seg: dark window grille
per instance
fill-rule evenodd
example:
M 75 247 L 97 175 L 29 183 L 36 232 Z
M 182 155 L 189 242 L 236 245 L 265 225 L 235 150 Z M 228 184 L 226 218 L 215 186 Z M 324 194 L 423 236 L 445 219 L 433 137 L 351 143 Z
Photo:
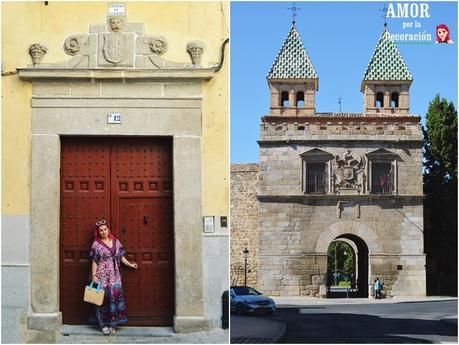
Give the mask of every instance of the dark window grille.
M 326 162 L 306 162 L 306 193 L 311 194 L 326 194 Z
M 372 176 L 371 181 L 372 185 L 371 186 L 371 194 L 389 194 L 393 193 L 394 189 L 394 175 L 391 162 L 372 162 L 371 171 Z

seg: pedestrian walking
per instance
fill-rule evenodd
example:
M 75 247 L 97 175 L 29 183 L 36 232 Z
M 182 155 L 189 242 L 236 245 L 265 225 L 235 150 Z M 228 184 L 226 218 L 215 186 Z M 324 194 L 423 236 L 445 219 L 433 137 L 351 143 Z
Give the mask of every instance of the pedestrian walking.
M 381 282 L 378 277 L 377 277 L 375 281 L 374 280 L 375 286 L 375 299 L 381 299 L 382 295 L 382 292 L 383 286 Z

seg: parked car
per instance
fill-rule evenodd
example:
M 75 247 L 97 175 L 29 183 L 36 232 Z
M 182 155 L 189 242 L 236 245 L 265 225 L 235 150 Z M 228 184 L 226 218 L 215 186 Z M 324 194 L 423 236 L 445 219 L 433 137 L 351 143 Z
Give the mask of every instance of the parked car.
M 236 286 L 230 288 L 230 307 L 232 312 L 236 312 L 236 314 L 241 315 L 247 312 L 247 313 L 264 312 L 269 314 L 276 311 L 276 304 L 271 298 L 264 296 L 256 290 L 250 287 Z

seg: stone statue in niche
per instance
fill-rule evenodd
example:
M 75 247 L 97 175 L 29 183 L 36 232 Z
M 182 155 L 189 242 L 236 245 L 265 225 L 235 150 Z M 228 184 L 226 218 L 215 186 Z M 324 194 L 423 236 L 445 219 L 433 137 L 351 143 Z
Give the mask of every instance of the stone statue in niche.
M 38 43 L 33 43 L 29 48 L 29 55 L 31 56 L 33 65 L 35 66 L 40 64 L 44 56 L 47 52 L 47 48 L 43 45 Z
M 359 194 L 362 192 L 362 188 L 364 184 L 362 180 L 363 178 L 363 172 L 365 167 L 366 161 L 362 154 L 357 160 L 351 155 L 350 150 L 347 150 L 342 158 L 337 154 L 332 161 L 332 186 L 335 193 L 340 194 Z
M 168 50 L 169 43 L 162 35 L 150 35 L 144 34 L 144 23 L 128 23 L 125 15 L 111 15 L 106 17 L 106 24 L 89 25 L 89 34 L 79 34 L 68 36 L 65 40 L 63 46 L 65 53 L 71 56 L 71 60 L 55 63 L 42 64 L 41 61 L 47 50 L 46 46 L 36 43 L 29 48 L 29 53 L 32 58 L 34 68 L 51 69 L 90 69 L 123 68 L 146 69 L 188 69 L 201 68 L 202 56 L 206 45 L 200 41 L 191 41 L 185 46 L 191 62 L 183 63 L 166 60 L 163 56 Z

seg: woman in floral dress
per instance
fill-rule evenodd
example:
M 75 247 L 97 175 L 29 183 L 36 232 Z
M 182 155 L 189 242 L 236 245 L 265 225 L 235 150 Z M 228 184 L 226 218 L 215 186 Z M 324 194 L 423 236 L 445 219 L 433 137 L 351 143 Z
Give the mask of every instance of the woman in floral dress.
M 122 261 L 126 266 L 137 269 L 137 263 L 130 263 L 125 257 L 126 252 L 119 241 L 113 236 L 108 227 L 106 220 L 101 220 L 96 223 L 94 234 L 94 241 L 91 248 L 90 257 L 92 261 L 92 281 L 96 286 L 100 281 L 101 289 L 105 289 L 104 303 L 100 306 L 96 306 L 90 316 L 89 323 L 99 325 L 104 335 L 108 335 L 115 332 L 115 327 L 128 322 L 125 313 L 124 295 L 121 282 L 120 267 Z

